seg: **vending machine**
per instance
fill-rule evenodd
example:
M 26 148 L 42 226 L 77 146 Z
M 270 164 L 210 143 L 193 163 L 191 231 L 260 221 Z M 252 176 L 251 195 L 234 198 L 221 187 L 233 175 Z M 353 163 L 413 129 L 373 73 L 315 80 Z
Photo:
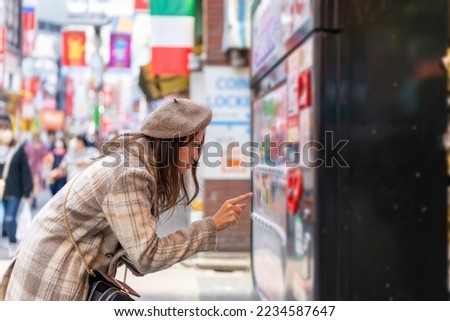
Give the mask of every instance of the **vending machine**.
M 251 87 L 252 91 L 252 141 L 255 151 L 252 160 L 252 269 L 254 288 L 262 300 L 446 300 L 448 296 L 447 280 L 446 163 L 442 137 L 447 123 L 446 98 L 446 76 L 440 62 L 446 51 L 447 0 L 409 0 L 262 0 L 254 2 L 252 9 Z

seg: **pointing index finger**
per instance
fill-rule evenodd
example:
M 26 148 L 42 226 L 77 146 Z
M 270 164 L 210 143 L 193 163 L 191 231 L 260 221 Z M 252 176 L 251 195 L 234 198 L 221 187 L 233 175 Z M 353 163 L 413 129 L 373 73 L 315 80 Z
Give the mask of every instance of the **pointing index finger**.
M 234 205 L 238 203 L 246 200 L 252 197 L 253 193 L 250 192 L 236 197 L 231 199 L 229 199 L 229 202 Z

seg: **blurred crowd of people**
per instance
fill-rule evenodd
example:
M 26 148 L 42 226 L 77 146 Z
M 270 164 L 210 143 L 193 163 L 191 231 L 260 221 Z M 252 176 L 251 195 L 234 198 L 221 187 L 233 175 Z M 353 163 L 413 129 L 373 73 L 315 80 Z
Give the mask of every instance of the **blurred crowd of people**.
M 87 167 L 96 157 L 100 156 L 99 141 L 84 134 L 71 134 L 60 132 L 36 132 L 15 137 L 11 120 L 8 115 L 0 115 L 0 194 L 1 198 L 0 207 L 0 226 L 3 238 L 8 238 L 8 256 L 13 257 L 17 248 L 18 241 L 16 237 L 18 212 L 22 201 L 26 202 L 34 209 L 45 204 L 38 204 L 40 193 L 47 188 L 53 196 L 72 178 Z
M 90 140 L 84 135 L 77 135 L 69 137 L 62 135 L 57 136 L 54 132 L 48 136 L 48 146 L 43 145 L 48 149 L 44 157 L 40 159 L 41 164 L 39 174 L 41 178 L 41 183 L 47 183 L 52 194 L 55 195 L 66 183 L 69 180 L 88 166 L 92 160 L 100 155 L 99 150 L 96 146 L 97 142 Z

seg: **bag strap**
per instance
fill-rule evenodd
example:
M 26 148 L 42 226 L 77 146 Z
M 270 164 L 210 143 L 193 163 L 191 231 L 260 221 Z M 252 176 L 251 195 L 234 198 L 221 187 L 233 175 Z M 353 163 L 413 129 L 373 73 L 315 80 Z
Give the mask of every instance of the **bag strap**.
M 78 254 L 81 259 L 84 266 L 89 275 L 95 276 L 95 274 L 94 270 L 87 262 L 78 244 L 75 239 L 72 231 L 69 224 L 67 212 L 67 202 L 69 193 L 74 183 L 78 178 L 84 171 L 84 170 L 80 173 L 71 181 L 65 196 L 63 204 L 63 213 L 65 226 L 71 240 L 71 241 L 75 248 Z M 123 281 L 126 284 L 127 272 L 128 269 L 126 265 L 125 266 Z
M 71 181 L 64 199 L 63 206 L 63 213 L 65 226 L 69 235 L 70 239 L 74 246 L 78 254 L 79 255 L 86 270 L 90 275 L 95 276 L 95 272 L 94 271 L 87 262 L 78 244 L 75 239 L 72 231 L 69 224 L 68 220 L 67 209 L 66 207 L 69 193 L 74 183 L 78 178 L 81 174 L 80 172 L 75 178 Z

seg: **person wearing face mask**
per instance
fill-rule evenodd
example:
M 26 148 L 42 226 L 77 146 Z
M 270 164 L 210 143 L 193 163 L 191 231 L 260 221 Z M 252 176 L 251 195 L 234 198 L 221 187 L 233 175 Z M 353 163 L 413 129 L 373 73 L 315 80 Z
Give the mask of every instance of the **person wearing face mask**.
M 67 180 L 71 179 L 86 168 L 93 163 L 93 159 L 100 155 L 99 151 L 94 147 L 88 146 L 88 142 L 85 135 L 80 134 L 73 137 L 69 140 L 67 153 L 64 157 L 60 166 L 63 172 L 67 174 Z
M 179 205 L 189 206 L 200 191 L 196 175 L 207 125 L 212 121 L 212 111 L 210 107 L 185 99 L 172 99 L 164 102 L 144 120 L 138 132 L 122 134 L 107 144 L 105 154 L 67 183 L 61 191 L 51 199 L 35 217 L 18 250 L 18 254 L 6 270 L 0 285 L 0 300 L 88 300 L 88 275 L 93 273 L 92 268 L 114 277 L 118 266 L 126 264 L 132 273 L 139 276 L 165 269 L 202 251 L 212 251 L 216 249 L 218 233 L 238 223 L 252 193 L 246 193 L 225 201 L 214 215 L 194 222 L 187 229 L 175 231 L 164 237 L 157 235 L 157 226 L 161 214 Z
M 51 169 L 48 180 L 50 190 L 53 196 L 65 185 L 67 181 L 67 177 L 61 167 L 62 160 L 63 160 L 66 153 L 66 147 L 63 139 L 57 139 L 54 144 L 54 146 L 51 152 Z
M 4 221 L 3 223 L 9 243 L 8 255 L 11 259 L 15 255 L 17 247 L 16 230 L 17 232 L 17 213 L 19 208 L 20 202 L 23 197 L 29 202 L 33 187 L 32 177 L 24 145 L 15 141 L 11 121 L 8 115 L 0 115 L 0 173 L 4 173 L 5 186 L 2 202 L 4 213 Z M 5 164 L 9 164 L 9 169 L 7 173 L 4 172 Z

